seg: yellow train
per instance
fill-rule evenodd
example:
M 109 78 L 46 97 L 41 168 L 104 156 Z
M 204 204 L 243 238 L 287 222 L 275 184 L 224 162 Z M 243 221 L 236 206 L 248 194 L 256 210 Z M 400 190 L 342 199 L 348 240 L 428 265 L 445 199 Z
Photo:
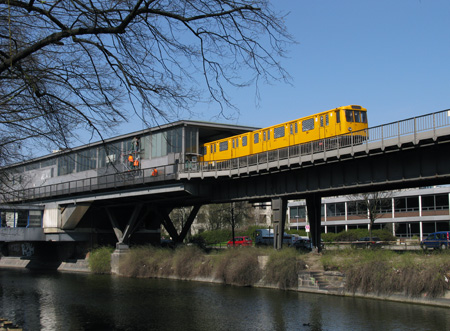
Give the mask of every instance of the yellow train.
M 246 156 L 308 142 L 312 141 L 363 130 L 368 128 L 367 113 L 367 109 L 357 105 L 350 105 L 333 109 L 295 120 L 265 128 L 242 134 L 206 143 L 200 148 L 203 152 L 200 161 L 208 162 L 213 161 L 219 161 Z M 358 136 L 366 136 L 366 132 L 362 132 Z

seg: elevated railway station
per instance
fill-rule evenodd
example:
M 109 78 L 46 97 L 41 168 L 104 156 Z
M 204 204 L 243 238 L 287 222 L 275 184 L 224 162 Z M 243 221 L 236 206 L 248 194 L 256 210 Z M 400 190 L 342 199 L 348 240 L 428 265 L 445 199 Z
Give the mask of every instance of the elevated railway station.
M 446 184 L 450 183 L 450 115 L 448 110 L 402 121 L 322 139 L 317 139 L 304 143 L 288 143 L 283 147 L 243 156 L 211 161 L 202 161 L 202 144 L 216 140 L 229 140 L 231 146 L 235 136 L 254 131 L 256 128 L 190 121 L 181 121 L 150 129 L 79 147 L 69 151 L 60 151 L 3 169 L 10 173 L 12 190 L 8 190 L 3 198 L 3 205 L 9 207 L 1 210 L 0 242 L 10 251 L 12 246 L 25 242 L 43 246 L 55 243 L 73 243 L 64 255 L 76 254 L 94 245 L 112 244 L 127 245 L 138 243 L 159 242 L 161 224 L 175 241 L 182 241 L 201 206 L 205 204 L 243 200 L 254 202 L 272 202 L 274 228 L 277 234 L 282 233 L 286 222 L 287 200 L 292 199 L 305 199 L 314 243 L 320 242 L 321 218 L 321 198 L 358 193 Z M 194 207 L 180 234 L 176 231 L 169 216 L 171 210 L 184 206 Z M 33 222 L 13 222 L 10 220 L 32 217 Z M 295 132 L 286 125 L 286 137 Z M 16 238 L 10 235 L 12 227 L 17 234 Z

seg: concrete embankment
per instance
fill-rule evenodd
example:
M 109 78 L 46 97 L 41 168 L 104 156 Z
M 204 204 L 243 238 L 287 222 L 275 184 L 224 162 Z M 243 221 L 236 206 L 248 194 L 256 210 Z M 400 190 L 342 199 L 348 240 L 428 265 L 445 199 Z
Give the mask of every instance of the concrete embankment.
M 88 261 L 83 259 L 54 262 L 45 261 L 41 259 L 20 257 L 0 257 L 0 268 L 10 268 L 33 269 L 39 269 L 54 270 L 70 272 L 78 272 L 89 273 L 90 271 L 88 264 Z
M 325 271 L 313 263 L 310 263 L 309 269 L 299 272 L 297 287 L 289 288 L 286 290 L 329 295 L 355 297 L 393 301 L 407 303 L 420 304 L 450 308 L 450 291 L 447 291 L 444 297 L 437 298 L 417 297 L 412 297 L 399 293 L 387 295 L 381 295 L 349 292 L 345 290 L 345 275 L 339 272 L 333 271 Z M 66 261 L 55 263 L 45 262 L 36 259 L 15 257 L 0 257 L 0 268 L 13 268 L 48 269 L 66 272 L 77 272 L 90 273 L 88 261 L 83 259 Z M 222 281 L 213 277 L 204 277 L 182 278 L 175 276 L 169 276 L 165 278 L 176 280 L 185 280 L 214 283 L 223 283 Z M 253 285 L 255 287 L 276 289 L 280 288 L 275 284 L 269 284 L 262 280 Z M 264 270 L 268 260 L 268 256 L 260 256 L 258 259 L 261 269 Z M 114 273 L 121 276 L 119 272 Z

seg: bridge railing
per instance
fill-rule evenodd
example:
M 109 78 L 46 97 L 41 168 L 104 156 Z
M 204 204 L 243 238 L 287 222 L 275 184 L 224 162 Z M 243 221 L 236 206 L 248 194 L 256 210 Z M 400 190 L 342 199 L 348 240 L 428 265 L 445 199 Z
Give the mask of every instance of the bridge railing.
M 435 132 L 438 128 L 450 127 L 450 110 L 443 111 L 412 118 L 342 135 L 287 147 L 245 157 L 213 162 L 191 162 L 183 164 L 172 164 L 155 168 L 140 169 L 103 175 L 69 181 L 31 188 L 24 188 L 13 191 L 4 195 L 4 199 L 9 202 L 48 198 L 57 196 L 77 194 L 85 192 L 90 192 L 137 186 L 157 181 L 176 179 L 178 173 L 218 172 L 254 166 L 261 168 L 276 166 L 277 161 L 302 157 L 332 150 L 340 149 L 380 141 L 412 135 L 416 137 L 418 133 L 432 130 Z
M 396 122 L 386 124 L 329 138 L 309 142 L 243 157 L 226 160 L 222 160 L 211 162 L 199 162 L 195 168 L 188 169 L 182 166 L 180 172 L 217 172 L 253 166 L 262 167 L 271 163 L 291 158 L 296 158 L 310 155 L 326 151 L 340 149 L 380 141 L 385 141 L 389 139 L 395 138 L 399 139 L 406 136 L 412 135 L 414 144 L 416 141 L 416 135 L 421 132 L 430 131 L 445 127 L 450 127 L 450 110 L 444 110 L 444 111 L 433 113 Z
M 172 164 L 170 165 L 141 169 L 137 169 L 124 172 L 120 172 L 98 176 L 74 180 L 31 188 L 23 188 L 15 190 L 5 194 L 2 198 L 8 202 L 40 199 L 58 196 L 64 196 L 105 190 L 117 188 L 123 188 L 128 186 L 133 187 L 159 181 L 164 181 L 176 178 L 177 169 L 177 165 Z

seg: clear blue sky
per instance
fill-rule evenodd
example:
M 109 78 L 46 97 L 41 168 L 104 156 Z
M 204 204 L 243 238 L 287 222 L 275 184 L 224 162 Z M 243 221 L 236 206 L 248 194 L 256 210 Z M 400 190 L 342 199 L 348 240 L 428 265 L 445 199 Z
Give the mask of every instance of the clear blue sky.
M 273 0 L 273 5 L 277 11 L 290 12 L 286 21 L 288 29 L 298 43 L 289 48 L 288 58 L 281 62 L 293 78 L 292 86 L 277 81 L 270 86 L 264 85 L 260 86 L 261 99 L 256 103 L 254 88 L 228 91 L 234 103 L 240 110 L 240 118 L 232 124 L 265 127 L 343 105 L 358 104 L 369 110 L 369 127 L 445 109 L 450 108 L 450 0 L 379 0 L 375 1 L 353 0 Z M 132 124 L 121 127 L 120 134 L 141 129 Z M 198 108 L 206 115 L 192 119 L 209 121 L 212 114 L 206 114 L 206 109 Z M 217 107 L 212 104 L 209 111 L 214 112 Z

